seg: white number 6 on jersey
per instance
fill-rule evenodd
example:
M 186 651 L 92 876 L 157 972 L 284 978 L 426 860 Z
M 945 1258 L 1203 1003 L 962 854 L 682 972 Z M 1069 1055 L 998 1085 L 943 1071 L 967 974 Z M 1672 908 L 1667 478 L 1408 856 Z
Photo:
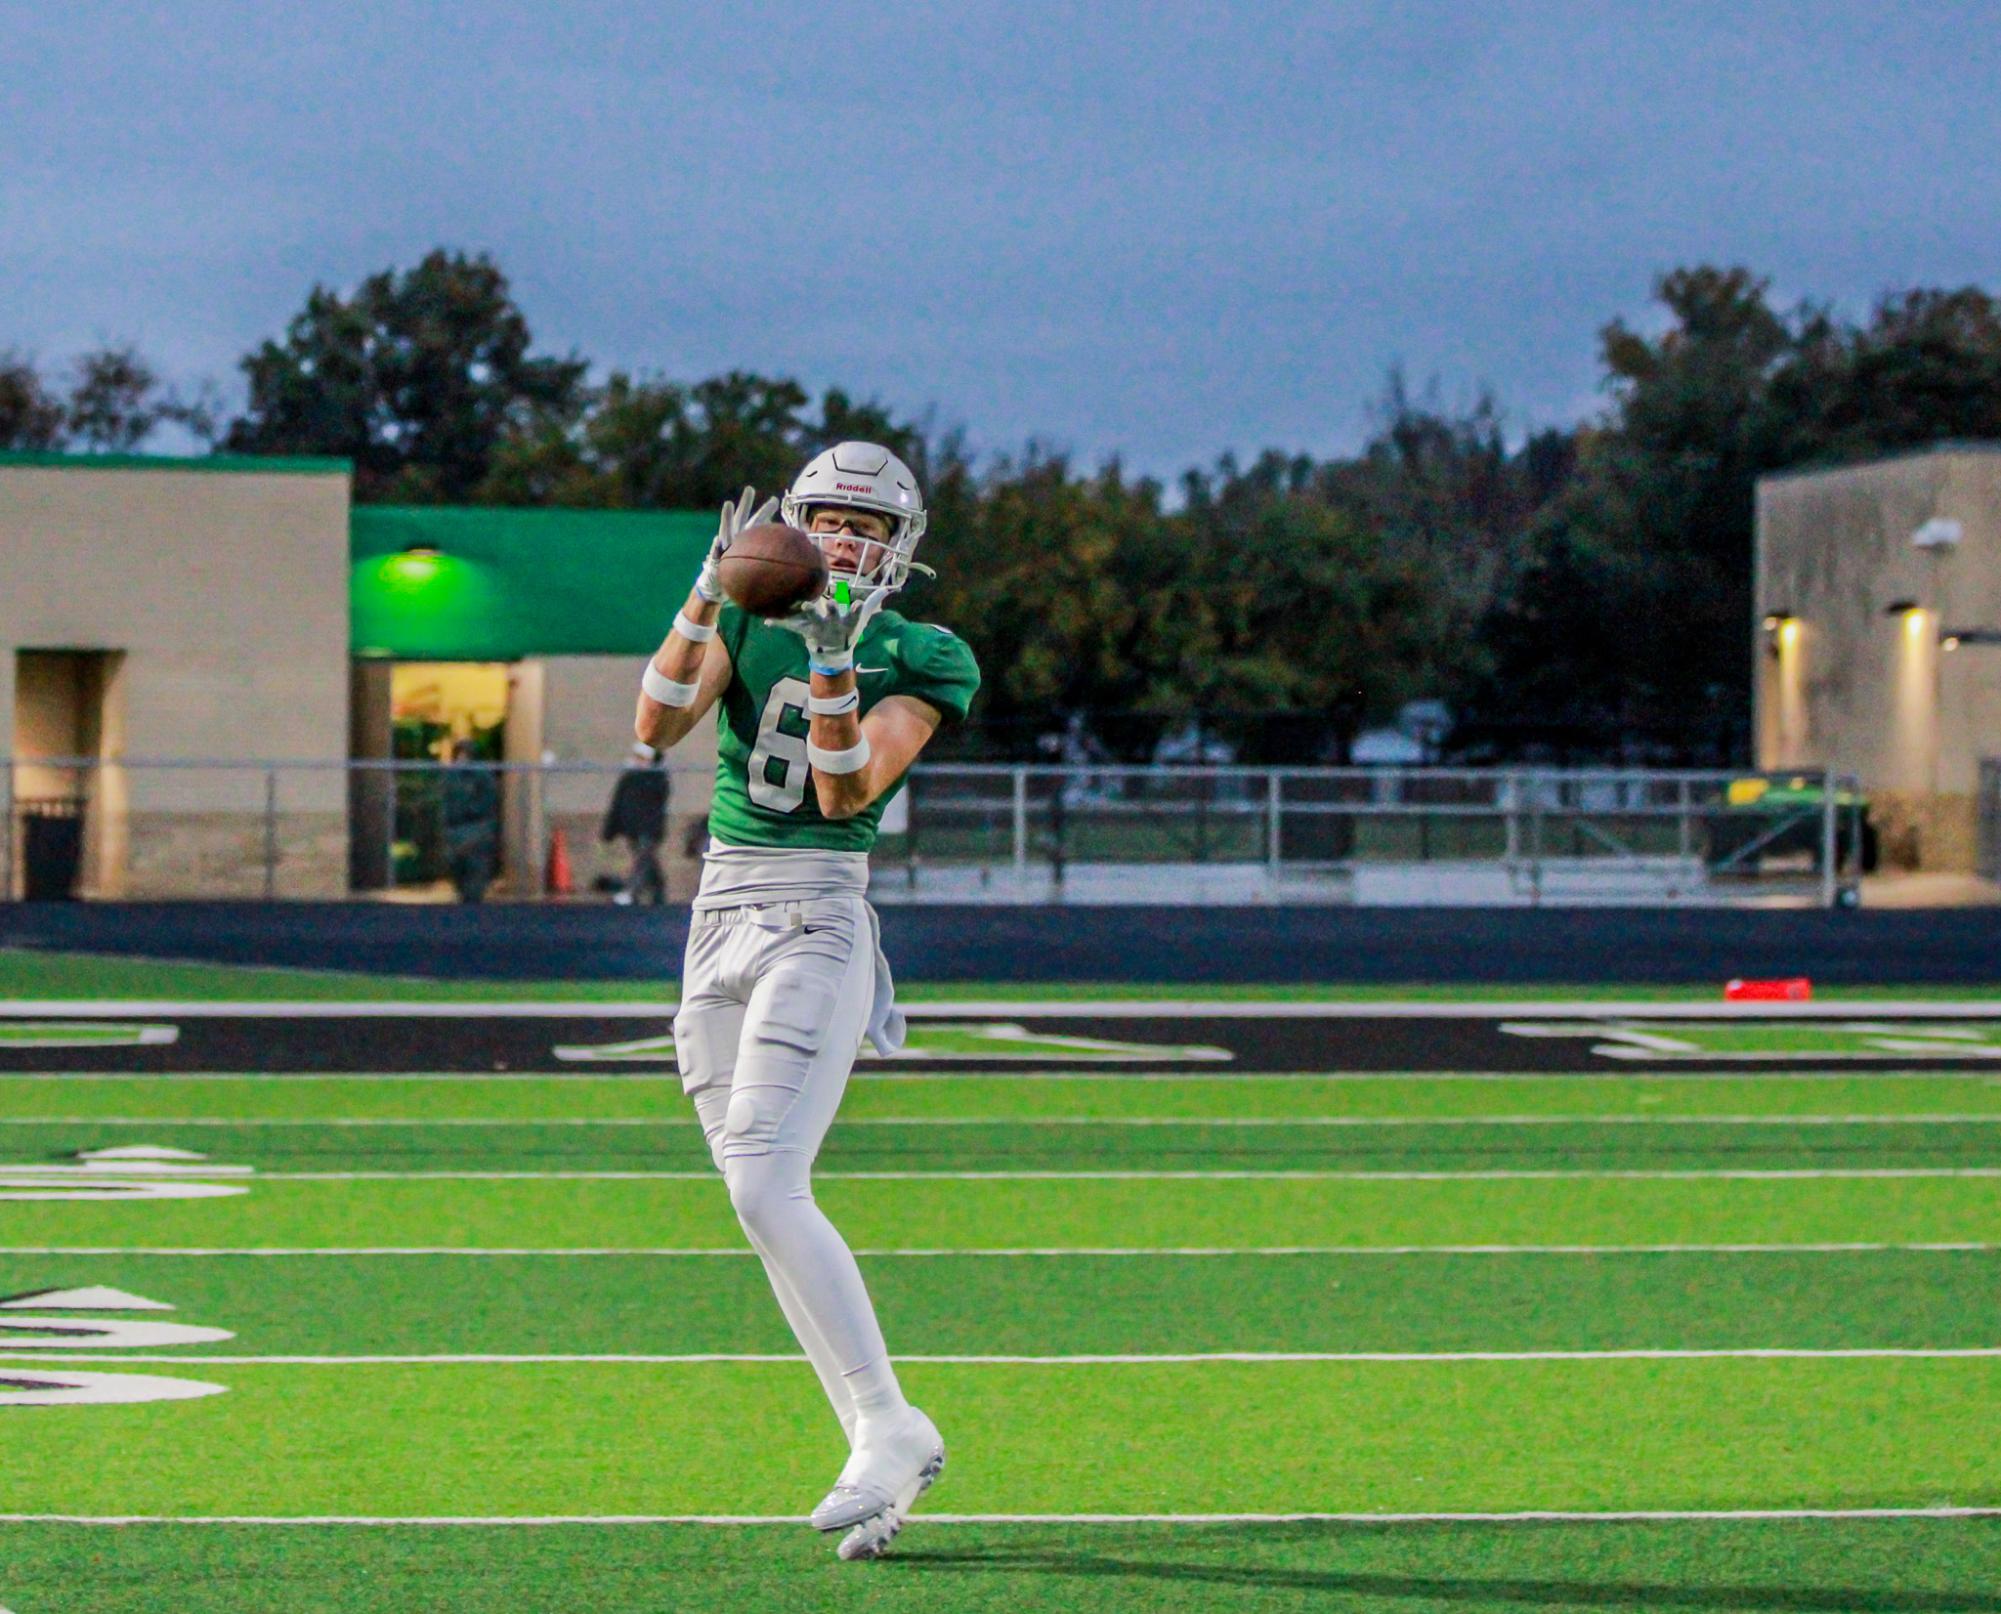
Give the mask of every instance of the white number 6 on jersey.
M 774 812 L 791 813 L 802 805 L 809 772 L 806 736 L 784 732 L 780 726 L 788 710 L 804 721 L 809 690 L 806 681 L 790 677 L 773 684 L 761 715 L 757 741 L 747 761 L 747 789 L 753 804 Z

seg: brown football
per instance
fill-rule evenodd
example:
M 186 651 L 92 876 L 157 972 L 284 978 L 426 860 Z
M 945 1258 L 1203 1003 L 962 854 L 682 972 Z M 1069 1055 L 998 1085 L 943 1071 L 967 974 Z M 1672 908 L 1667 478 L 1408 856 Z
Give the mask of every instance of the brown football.
M 829 566 L 819 547 L 802 530 L 774 522 L 746 530 L 734 540 L 719 563 L 720 583 L 732 601 L 748 612 L 766 618 L 781 616 L 825 589 L 829 580 Z

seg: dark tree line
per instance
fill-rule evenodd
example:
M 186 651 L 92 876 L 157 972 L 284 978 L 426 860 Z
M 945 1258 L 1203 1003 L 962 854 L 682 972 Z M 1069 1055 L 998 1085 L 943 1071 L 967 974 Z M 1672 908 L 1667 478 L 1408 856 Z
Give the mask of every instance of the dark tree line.
M 204 390 L 189 396 L 170 388 L 130 344 L 112 344 L 79 355 L 62 376 L 47 377 L 31 359 L 17 350 L 0 350 L 0 450 L 130 452 L 145 443 L 162 425 L 179 424 L 201 439 L 214 440 L 219 412 L 212 394 Z
M 1586 424 L 1513 438 L 1493 396 L 1456 409 L 1392 376 L 1360 454 L 1324 460 L 1273 453 L 1187 472 L 1172 488 L 1112 464 L 1088 470 L 1046 447 L 975 465 L 960 437 L 833 389 L 816 399 L 792 379 L 736 372 L 692 382 L 614 371 L 597 381 L 582 356 L 541 354 L 499 268 L 489 258 L 434 252 L 413 268 L 370 276 L 350 293 L 316 286 L 286 330 L 243 359 L 248 399 L 235 419 L 167 387 L 130 346 L 85 355 L 57 382 L 16 353 L 0 354 L 0 447 L 131 449 L 171 422 L 229 452 L 347 456 L 360 500 L 674 508 L 714 506 L 745 483 L 776 491 L 812 451 L 848 436 L 887 441 L 919 469 L 935 512 L 925 554 L 941 575 L 912 589 L 910 609 L 954 623 L 973 640 L 986 670 L 985 743 L 1016 748 L 1082 714 L 1103 741 L 1134 751 L 1196 710 L 1246 758 L 1339 759 L 1359 728 L 1418 696 L 1442 697 L 1460 718 L 1450 745 L 1469 759 L 1529 756 L 1723 762 L 1742 752 L 1748 728 L 1753 484 L 1767 471 L 1871 456 L 1946 439 L 2001 439 L 2001 305 L 1981 289 L 1900 291 L 1854 322 L 1818 305 L 1775 307 L 1768 283 L 1741 269 L 1682 268 L 1658 281 L 1659 335 L 1614 321 L 1599 334 L 1607 406 Z
M 1775 310 L 1767 283 L 1744 270 L 1702 267 L 1666 274 L 1656 286 L 1668 328 L 1651 338 L 1615 321 L 1600 336 L 1610 407 L 1574 433 L 1575 467 L 1524 534 L 1511 575 L 1492 603 L 1481 638 L 1490 660 L 1482 686 L 1466 693 L 1468 709 L 1537 719 L 1602 751 L 1619 742 L 1668 754 L 1701 754 L 1747 726 L 1750 688 L 1754 486 L 1758 476 L 1783 469 L 1858 460 L 1952 439 L 2001 439 L 2001 305 L 1981 289 L 1907 291 L 1881 299 L 1864 322 L 1849 324 L 1819 305 Z

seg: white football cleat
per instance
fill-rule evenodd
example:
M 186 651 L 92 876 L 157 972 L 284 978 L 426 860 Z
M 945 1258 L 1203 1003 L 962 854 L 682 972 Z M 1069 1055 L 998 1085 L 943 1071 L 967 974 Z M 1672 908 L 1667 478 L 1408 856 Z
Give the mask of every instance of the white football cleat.
M 885 1515 L 896 1511 L 901 1498 L 915 1499 L 944 1466 L 943 1441 L 931 1419 L 913 1407 L 895 1425 L 879 1432 L 866 1426 L 837 1483 L 811 1514 L 812 1527 L 823 1532 L 844 1531 L 880 1520 Z M 885 1542 L 900 1528 L 900 1518 L 889 1527 Z
M 837 1548 L 837 1556 L 844 1561 L 873 1559 L 884 1555 L 900 1532 L 912 1507 L 937 1479 L 944 1465 L 944 1453 L 941 1445 L 933 1461 L 898 1494 L 892 1505 L 881 1513 L 851 1529 Z

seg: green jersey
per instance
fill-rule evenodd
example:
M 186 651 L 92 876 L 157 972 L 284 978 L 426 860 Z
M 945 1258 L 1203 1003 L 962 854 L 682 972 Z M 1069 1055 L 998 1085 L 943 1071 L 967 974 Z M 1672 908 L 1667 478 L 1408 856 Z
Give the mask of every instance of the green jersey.
M 805 642 L 798 636 L 725 603 L 717 627 L 732 661 L 732 678 L 719 703 L 719 762 L 709 824 L 715 839 L 734 846 L 867 852 L 873 847 L 883 810 L 903 781 L 899 780 L 854 818 L 830 822 L 819 810 L 807 759 L 809 673 Z M 905 695 L 925 701 L 951 720 L 963 720 L 980 681 L 978 667 L 969 646 L 946 628 L 913 622 L 886 608 L 871 621 L 855 652 L 862 716 L 888 695 Z

